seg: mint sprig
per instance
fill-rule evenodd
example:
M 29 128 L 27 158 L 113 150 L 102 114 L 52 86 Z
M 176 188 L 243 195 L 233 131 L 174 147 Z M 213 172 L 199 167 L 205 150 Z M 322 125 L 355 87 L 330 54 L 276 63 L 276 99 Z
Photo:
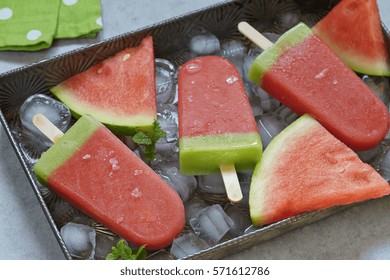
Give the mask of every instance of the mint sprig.
M 156 157 L 155 148 L 156 142 L 161 138 L 166 136 L 166 131 L 162 130 L 157 120 L 156 122 L 156 119 L 153 123 L 153 128 L 152 132 L 148 133 L 142 132 L 138 132 L 133 136 L 133 140 L 136 144 L 145 146 L 145 151 L 144 155 L 146 159 L 151 160 L 152 160 Z
M 106 260 L 145 260 L 147 255 L 147 253 L 145 249 L 145 245 L 140 246 L 135 252 L 129 247 L 128 247 L 123 239 L 119 240 L 116 246 L 112 247 L 112 252 L 110 253 L 106 256 Z

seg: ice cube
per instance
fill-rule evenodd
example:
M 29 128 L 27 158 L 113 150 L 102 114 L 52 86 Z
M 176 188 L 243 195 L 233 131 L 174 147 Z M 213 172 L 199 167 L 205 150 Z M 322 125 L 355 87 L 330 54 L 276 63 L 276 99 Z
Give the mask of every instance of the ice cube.
M 202 210 L 197 218 L 190 219 L 190 224 L 196 235 L 205 240 L 211 245 L 217 244 L 226 234 L 234 224 L 231 218 L 227 215 L 219 204 L 216 204 L 209 206 Z
M 164 104 L 172 101 L 174 97 L 175 89 L 174 84 L 175 66 L 168 60 L 159 58 L 155 58 L 155 66 L 156 94 L 157 104 Z
M 282 120 L 283 120 L 286 125 L 288 125 L 295 121 L 299 116 L 286 106 L 282 105 L 275 111 L 275 114 Z
M 226 40 L 228 41 L 224 41 L 221 45 L 221 50 L 220 55 L 226 58 L 232 62 L 236 67 L 242 77 L 244 76 L 244 57 L 246 54 L 247 50 L 245 46 L 241 41 L 235 40 Z
M 165 137 L 166 141 L 170 143 L 178 140 L 178 129 L 177 125 L 173 122 L 169 120 L 165 119 L 159 119 L 159 122 L 161 129 L 165 131 L 166 135 Z
M 221 48 L 219 39 L 214 35 L 208 32 L 204 32 L 204 33 L 196 35 L 192 38 L 189 44 L 189 49 L 194 53 L 197 55 L 207 55 L 215 53 L 216 53 L 221 50 L 219 49 Z
M 155 148 L 156 156 L 154 160 L 150 161 L 150 166 L 155 170 L 160 170 L 161 174 L 161 170 L 166 169 L 171 167 L 175 167 L 178 168 L 179 166 L 179 156 L 178 151 L 179 153 L 178 143 L 176 142 L 170 143 L 163 141 L 158 141 L 156 144 Z
M 266 114 L 256 118 L 257 126 L 258 124 L 259 131 L 263 146 L 263 149 L 265 149 L 274 137 L 282 131 L 286 126 L 279 118 L 274 115 Z
M 200 197 L 210 204 L 219 203 L 223 203 L 228 201 L 227 195 L 225 187 L 221 173 L 216 173 L 216 174 L 197 176 L 198 182 L 198 193 Z
M 228 58 L 229 59 L 239 58 L 243 58 L 247 51 L 246 47 L 245 46 L 241 41 L 235 40 L 227 40 L 229 41 L 224 41 L 221 45 L 221 50 L 220 54 L 224 57 Z
M 253 113 L 255 117 L 258 116 L 262 115 L 264 111 L 263 110 L 262 104 L 259 96 L 253 94 L 249 96 L 248 99 L 250 103 Z
M 209 205 L 202 199 L 197 196 L 194 196 L 193 198 L 188 201 L 184 204 L 187 224 L 189 224 L 189 221 L 194 218 L 198 218 L 201 211 Z
M 177 108 L 175 105 L 171 104 L 158 104 L 157 109 L 157 114 L 158 118 L 169 120 L 177 125 L 178 123 L 178 115 Z
M 187 233 L 175 239 L 172 244 L 170 251 L 171 254 L 180 259 L 196 253 L 200 251 L 208 248 L 209 246 L 206 241 L 205 241 L 197 236 L 193 233 Z
M 167 106 L 161 107 L 159 105 L 159 111 L 157 114 L 159 124 L 162 130 L 164 130 L 166 134 L 165 139 L 168 142 L 174 142 L 178 140 L 178 138 L 177 111 L 174 110 L 176 109 L 172 104 L 171 106 L 173 107 L 165 107 Z
M 242 235 L 248 227 L 252 225 L 251 218 L 250 220 L 249 212 L 241 208 L 236 205 L 231 204 L 225 211 L 227 215 L 231 218 L 234 223 L 234 225 L 230 228 L 229 233 L 234 237 L 236 237 Z
M 160 176 L 178 193 L 181 198 L 183 202 L 185 202 L 192 198 L 196 191 L 197 187 L 197 179 L 193 176 L 186 176 L 180 173 L 179 169 L 174 166 L 173 167 L 161 168 L 161 172 Z
M 202 193 L 215 194 L 221 194 L 226 195 L 226 191 L 222 176 L 221 174 L 217 173 L 215 174 L 214 174 L 198 176 L 198 183 L 199 189 Z
M 43 152 L 45 152 L 49 147 L 48 143 L 43 143 L 43 139 L 41 139 L 20 125 L 16 125 L 10 129 L 13 134 L 18 141 L 21 149 L 25 157 L 26 161 L 30 166 L 34 166 L 35 164 L 41 156 Z
M 26 99 L 20 108 L 20 118 L 23 125 L 26 129 L 38 137 L 41 142 L 49 147 L 52 143 L 43 133 L 39 131 L 32 122 L 33 116 L 39 113 L 44 115 L 59 129 L 64 132 L 68 129 L 71 119 L 71 114 L 69 108 L 62 103 L 46 95 L 42 94 L 35 94 Z
M 263 111 L 268 113 L 274 111 L 280 107 L 280 102 L 274 98 L 261 88 L 255 85 L 253 88 L 253 90 L 260 98 L 261 105 L 263 109 Z
M 96 231 L 92 228 L 86 225 L 69 222 L 62 227 L 60 231 L 62 237 L 70 254 L 74 257 L 80 259 L 94 259 L 95 250 L 96 244 Z
M 179 153 L 178 142 L 167 142 L 163 140 L 158 140 L 156 144 L 155 150 L 157 154 L 156 158 L 152 163 L 153 165 L 158 166 L 163 165 L 161 166 L 167 165 L 171 165 L 178 166 L 179 164 Z

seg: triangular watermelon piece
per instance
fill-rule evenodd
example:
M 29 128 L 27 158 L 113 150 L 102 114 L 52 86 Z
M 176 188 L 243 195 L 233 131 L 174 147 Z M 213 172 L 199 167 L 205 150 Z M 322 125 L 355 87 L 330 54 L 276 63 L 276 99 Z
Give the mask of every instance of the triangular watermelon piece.
M 382 30 L 380 16 L 377 4 L 375 0 L 342 0 L 322 19 L 318 23 L 313 26 L 313 32 L 323 40 L 351 69 L 357 72 L 370 75 L 386 76 L 390 76 L 390 58 L 386 44 L 385 37 L 386 36 Z
M 338 205 L 344 205 L 384 196 L 390 194 L 390 187 L 387 181 L 380 176 L 371 166 L 361 161 L 357 154 L 331 134 L 314 119 L 308 115 L 303 115 L 274 138 L 264 152 L 261 160 L 255 168 L 250 189 L 249 202 L 251 218 L 254 225 L 259 226 L 272 223 L 302 213 L 317 210 L 321 210 Z
M 138 46 L 125 49 L 106 59 L 94 66 L 68 79 L 51 89 L 51 92 L 59 99 L 68 106 L 76 118 L 87 114 L 92 116 L 101 122 L 116 134 L 123 135 L 133 135 L 139 131 L 148 132 L 153 130 L 153 124 L 156 119 L 156 102 L 155 83 L 154 54 L 152 37 L 148 36 L 142 40 Z

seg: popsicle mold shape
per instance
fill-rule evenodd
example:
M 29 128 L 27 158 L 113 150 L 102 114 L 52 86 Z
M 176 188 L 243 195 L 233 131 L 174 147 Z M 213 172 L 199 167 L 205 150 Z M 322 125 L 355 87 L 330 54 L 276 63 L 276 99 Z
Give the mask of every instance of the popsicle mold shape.
M 170 245 L 175 237 L 179 235 L 183 228 L 185 221 L 184 206 L 178 194 L 150 168 L 102 124 L 92 117 L 85 114 L 62 136 L 56 136 L 55 144 L 44 153 L 34 167 L 34 171 L 39 181 L 48 187 L 73 205 L 123 238 L 136 245 L 147 245 L 146 249 L 159 249 Z
M 321 123 L 327 130 L 354 150 L 367 150 L 377 146 L 387 133 L 389 129 L 389 115 L 387 109 L 383 103 L 353 71 L 349 68 L 304 24 L 300 23 L 288 31 L 272 46 L 267 48 L 254 61 L 249 72 L 250 79 L 261 87 L 271 95 L 300 115 L 307 113 Z
M 253 114 L 240 75 L 234 65 L 226 59 L 216 56 L 204 56 L 190 60 L 180 68 L 178 79 L 179 101 L 178 105 L 179 123 L 179 152 L 181 172 L 185 174 L 201 175 L 219 173 L 221 166 L 232 166 L 239 170 L 252 169 L 262 156 L 262 145 Z

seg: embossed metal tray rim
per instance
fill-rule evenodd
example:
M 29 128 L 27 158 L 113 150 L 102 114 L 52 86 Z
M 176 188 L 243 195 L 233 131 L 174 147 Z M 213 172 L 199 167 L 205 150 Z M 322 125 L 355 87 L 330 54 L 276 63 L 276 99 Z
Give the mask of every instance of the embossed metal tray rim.
M 224 21 L 233 26 L 244 17 L 239 15 L 241 10 L 248 4 L 244 1 L 226 1 L 223 3 L 217 4 L 134 31 L 120 35 L 47 59 L 6 72 L 0 75 L 0 120 L 32 187 L 40 205 L 66 258 L 70 260 L 72 256 L 67 249 L 54 220 L 40 192 L 34 176 L 26 161 L 17 141 L 12 134 L 11 129 L 13 119 L 17 118 L 17 109 L 27 97 L 34 93 L 47 92 L 49 88 L 57 84 L 64 79 L 93 65 L 105 58 L 126 47 L 136 45 L 142 38 L 148 34 L 155 36 L 156 52 L 162 54 L 167 50 L 159 49 L 164 42 L 158 42 L 165 36 L 169 37 L 168 31 L 172 28 L 184 32 L 189 25 L 193 26 L 193 22 L 198 22 L 226 12 L 229 16 Z M 302 214 L 292 218 L 286 219 L 246 234 L 223 242 L 210 248 L 186 257 L 185 259 L 218 259 L 248 248 L 287 232 L 312 223 L 339 212 L 351 206 L 334 207 L 329 209 Z M 53 74 L 52 70 L 60 66 L 66 68 L 61 72 Z M 234 29 L 228 36 L 234 37 L 241 36 Z M 83 61 L 75 66 L 74 61 Z M 247 2 L 257 2 L 255 0 Z

